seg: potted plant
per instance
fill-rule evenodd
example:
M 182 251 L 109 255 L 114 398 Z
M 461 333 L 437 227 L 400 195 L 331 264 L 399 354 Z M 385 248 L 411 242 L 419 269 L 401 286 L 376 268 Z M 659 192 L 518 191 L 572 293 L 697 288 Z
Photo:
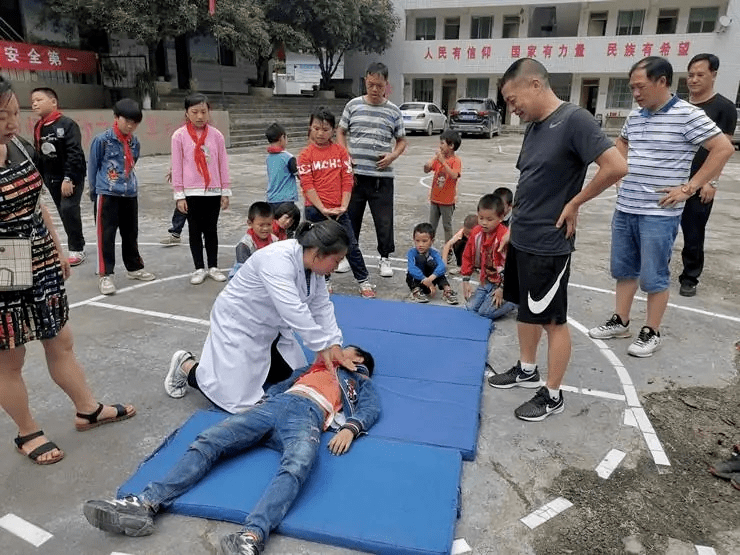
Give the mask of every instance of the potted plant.
M 137 96 L 141 102 L 142 109 L 146 110 L 150 110 L 157 97 L 156 78 L 150 71 L 146 70 L 137 73 L 135 79 Z

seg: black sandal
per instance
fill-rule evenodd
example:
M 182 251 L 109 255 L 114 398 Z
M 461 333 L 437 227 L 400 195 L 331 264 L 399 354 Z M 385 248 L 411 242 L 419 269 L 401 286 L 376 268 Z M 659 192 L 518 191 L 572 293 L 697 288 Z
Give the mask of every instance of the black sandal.
M 18 452 L 25 455 L 35 463 L 39 465 L 48 465 L 56 463 L 64 458 L 64 452 L 60 450 L 54 442 L 48 441 L 27 454 L 22 450 L 22 446 L 28 442 L 44 435 L 43 429 L 25 436 L 19 436 L 14 439 Z M 38 460 L 40 456 L 56 449 L 61 454 L 56 457 L 42 461 Z
M 86 431 L 102 425 L 127 419 L 132 417 L 137 413 L 134 407 L 129 405 L 132 411 L 128 413 L 127 406 L 119 404 L 112 405 L 116 410 L 116 416 L 99 419 L 98 418 L 105 406 L 101 403 L 98 403 L 98 408 L 91 414 L 76 413 L 77 417 L 87 420 L 88 424 L 76 424 L 76 431 Z

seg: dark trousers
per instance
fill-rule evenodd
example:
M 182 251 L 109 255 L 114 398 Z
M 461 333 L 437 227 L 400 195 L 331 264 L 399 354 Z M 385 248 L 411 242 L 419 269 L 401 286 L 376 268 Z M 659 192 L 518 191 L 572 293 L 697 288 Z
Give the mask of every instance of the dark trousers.
M 459 267 L 462 266 L 462 260 L 464 251 L 468 241 L 468 237 L 464 236 L 452 245 L 452 250 L 455 256 L 456 262 Z
M 714 202 L 702 203 L 699 194 L 695 194 L 687 200 L 682 214 L 681 225 L 684 241 L 682 252 L 683 271 L 679 277 L 681 283 L 686 282 L 696 285 L 702 272 L 704 263 L 704 252 L 705 230 Z
M 351 221 L 356 240 L 359 241 L 361 228 L 366 205 L 369 205 L 376 231 L 378 250 L 381 257 L 387 257 L 395 251 L 394 238 L 394 181 L 392 177 L 378 177 L 355 174 L 355 182 L 347 212 Z
M 138 249 L 138 197 L 123 197 L 103 195 L 98 195 L 96 201 L 96 226 L 98 245 L 98 272 L 100 276 L 113 274 L 115 265 L 115 246 L 116 232 L 119 230 L 122 244 L 122 257 L 125 268 L 129 271 L 136 271 L 145 267 Z
M 414 277 L 408 272 L 406 275 L 406 282 L 411 290 L 419 288 L 426 294 L 430 294 L 431 290 L 419 280 Z M 424 266 L 419 268 L 426 277 L 430 276 L 436 268 L 436 265 L 431 259 L 424 264 Z M 449 286 L 449 282 L 444 274 L 436 278 L 433 282 L 434 285 L 441 290 Z
M 188 209 L 187 218 L 189 229 L 189 242 L 193 261 L 196 269 L 204 269 L 203 247 L 205 242 L 205 249 L 209 268 L 218 267 L 218 242 L 217 227 L 220 210 L 221 196 L 190 196 L 186 198 Z
M 345 213 L 334 219 L 342 225 L 349 236 L 350 242 L 349 248 L 347 254 L 347 260 L 355 278 L 359 283 L 368 279 L 368 271 L 363 256 L 356 239 L 354 233 L 348 214 Z M 319 222 L 327 219 L 315 206 L 305 206 L 305 217 L 308 222 Z
M 168 231 L 171 235 L 179 237 L 184 229 L 185 224 L 187 220 L 187 214 L 182 213 L 175 207 L 172 217 L 172 224 Z
M 61 192 L 62 180 L 58 178 L 45 178 L 45 182 L 54 202 L 62 222 L 67 237 L 68 247 L 69 251 L 82 252 L 85 246 L 85 242 L 83 234 L 80 205 L 84 184 L 75 184 L 72 196 L 64 197 Z

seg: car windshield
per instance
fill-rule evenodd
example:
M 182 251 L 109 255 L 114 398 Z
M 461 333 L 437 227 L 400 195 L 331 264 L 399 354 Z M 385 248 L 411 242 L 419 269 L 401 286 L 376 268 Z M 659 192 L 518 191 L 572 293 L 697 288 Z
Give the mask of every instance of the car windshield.
M 462 100 L 457 102 L 456 108 L 458 111 L 467 110 L 474 110 L 478 111 L 484 109 L 484 101 L 468 100 Z
M 403 111 L 423 111 L 424 109 L 424 104 L 422 103 L 405 103 L 400 106 L 400 110 Z

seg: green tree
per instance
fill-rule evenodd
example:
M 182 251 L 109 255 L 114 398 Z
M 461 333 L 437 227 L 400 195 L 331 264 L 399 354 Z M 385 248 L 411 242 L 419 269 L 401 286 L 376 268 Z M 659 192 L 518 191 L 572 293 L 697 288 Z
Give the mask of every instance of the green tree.
M 365 53 L 382 53 L 390 46 L 393 35 L 400 21 L 394 12 L 391 0 L 281 0 L 279 8 L 273 12 L 276 20 L 288 23 L 305 34 L 313 54 L 318 58 L 321 74 L 320 88 L 329 89 L 331 79 L 347 51 L 354 50 Z

